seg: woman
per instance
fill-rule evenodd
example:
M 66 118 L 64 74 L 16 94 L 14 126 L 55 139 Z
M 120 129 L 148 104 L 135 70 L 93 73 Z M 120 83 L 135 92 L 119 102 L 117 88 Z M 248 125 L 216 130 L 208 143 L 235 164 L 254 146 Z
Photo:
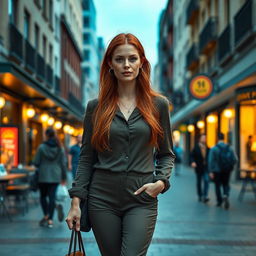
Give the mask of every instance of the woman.
M 54 130 L 52 128 L 48 128 L 45 133 L 46 135 L 46 141 L 40 145 L 35 156 L 34 163 L 38 168 L 38 178 L 40 194 L 40 201 L 44 216 L 39 223 L 40 226 L 47 226 L 51 229 L 53 226 L 53 219 L 54 211 L 56 204 L 55 202 L 57 186 L 61 183 L 64 184 L 66 180 L 66 171 L 65 156 L 63 148 L 61 148 L 60 143 L 56 135 Z M 58 205 L 58 216 L 60 220 L 64 215 L 63 210 L 61 205 Z
M 169 115 L 169 105 L 167 99 L 150 89 L 150 65 L 145 56 L 143 47 L 137 38 L 131 34 L 118 34 L 110 43 L 103 59 L 100 76 L 100 90 L 98 99 L 89 101 L 84 121 L 84 131 L 80 156 L 76 177 L 72 187 L 69 191 L 72 198 L 71 208 L 66 220 L 70 229 L 74 227 L 72 222 L 76 222 L 75 229 L 79 230 L 81 212 L 79 206 L 80 200 L 88 198 L 88 204 L 89 216 L 93 231 L 100 250 L 103 256 L 138 255 L 146 255 L 154 231 L 157 215 L 157 195 L 169 189 L 169 179 L 174 160 Z

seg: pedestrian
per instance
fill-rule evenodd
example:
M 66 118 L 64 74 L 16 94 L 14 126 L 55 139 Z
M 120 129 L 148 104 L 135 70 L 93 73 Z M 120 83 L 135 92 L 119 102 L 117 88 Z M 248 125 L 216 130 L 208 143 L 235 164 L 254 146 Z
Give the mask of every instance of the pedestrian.
M 219 132 L 218 137 L 218 143 L 210 150 L 209 155 L 209 174 L 211 178 L 215 184 L 215 188 L 217 203 L 216 207 L 220 207 L 224 201 L 224 208 L 227 209 L 230 207 L 229 197 L 230 189 L 230 175 L 237 161 L 237 157 L 233 150 L 229 145 L 224 142 L 224 134 Z M 224 188 L 222 193 L 221 188 Z
M 38 167 L 38 179 L 40 195 L 40 201 L 44 216 L 39 223 L 40 226 L 47 226 L 51 229 L 53 226 L 53 220 L 54 212 L 56 205 L 55 198 L 56 200 L 56 193 L 57 187 L 60 183 L 65 184 L 66 180 L 66 172 L 65 155 L 64 150 L 61 146 L 60 142 L 57 137 L 55 131 L 51 128 L 47 128 L 45 133 L 46 137 L 46 141 L 42 143 L 39 147 L 37 151 L 33 162 L 36 167 Z M 59 221 L 64 218 L 63 209 L 61 205 L 57 205 Z
M 198 201 L 206 203 L 210 200 L 208 196 L 209 186 L 209 176 L 207 168 L 207 161 L 209 149 L 206 144 L 206 135 L 204 134 L 200 134 L 199 139 L 191 153 L 191 167 L 195 168 L 196 180 L 196 184 L 198 199 Z
M 177 140 L 174 144 L 174 146 L 173 151 L 176 157 L 175 160 L 175 175 L 178 176 L 179 176 L 181 171 L 181 167 L 183 156 L 183 151 L 181 147 L 180 148 L 179 143 Z
M 81 144 L 82 142 L 82 136 L 80 135 L 79 134 L 76 138 L 76 144 L 75 144 L 70 148 L 68 158 L 68 167 L 70 171 L 72 171 L 73 180 L 75 177 L 78 164 L 79 157 Z
M 80 227 L 80 216 L 81 212 L 79 207 L 80 199 L 84 199 L 88 196 L 88 205 L 89 217 L 94 234 L 102 256 L 139 255 L 146 255 L 155 227 L 157 216 L 158 195 L 168 190 L 170 186 L 169 180 L 175 157 L 172 149 L 173 147 L 169 115 L 169 103 L 167 99 L 154 91 L 150 85 L 150 65 L 145 55 L 143 47 L 135 35 L 122 33 L 113 38 L 107 49 L 102 63 L 100 75 L 100 89 L 98 99 L 92 100 L 88 102 L 84 123 L 84 131 L 77 173 L 73 186 L 69 191 L 72 198 L 71 208 L 66 220 L 69 228 L 73 228 L 73 220 L 77 231 Z

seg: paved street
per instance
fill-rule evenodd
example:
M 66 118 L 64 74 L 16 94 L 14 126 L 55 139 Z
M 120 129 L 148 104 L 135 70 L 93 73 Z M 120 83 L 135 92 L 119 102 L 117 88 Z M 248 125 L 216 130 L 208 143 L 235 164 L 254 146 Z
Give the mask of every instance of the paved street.
M 197 202 L 197 198 L 195 195 L 195 179 L 194 174 L 190 168 L 183 168 L 181 175 L 177 177 L 173 175 L 172 182 L 172 189 L 165 194 L 159 197 L 159 216 L 153 240 L 147 256 L 206 256 L 256 256 L 256 202 L 252 193 L 246 193 L 242 203 L 237 200 L 240 184 L 233 184 L 231 195 L 231 207 L 229 211 L 215 207 L 213 184 L 211 184 L 210 191 L 210 201 L 208 205 Z M 6 217 L 1 217 L 0 224 L 0 256 L 12 255 L 27 256 L 33 255 L 40 256 L 64 256 L 67 252 L 70 232 L 66 227 L 65 223 L 59 223 L 56 218 L 54 229 L 42 228 L 38 226 L 38 221 L 42 216 L 39 205 L 31 205 L 28 213 L 23 217 L 21 214 L 13 216 L 14 221 L 10 224 Z M 86 251 L 89 256 L 96 256 L 100 255 L 93 237 L 92 232 L 88 233 L 83 233 Z M 68 210 L 69 200 L 65 201 L 65 209 Z M 111 236 L 111 229 L 109 233 Z

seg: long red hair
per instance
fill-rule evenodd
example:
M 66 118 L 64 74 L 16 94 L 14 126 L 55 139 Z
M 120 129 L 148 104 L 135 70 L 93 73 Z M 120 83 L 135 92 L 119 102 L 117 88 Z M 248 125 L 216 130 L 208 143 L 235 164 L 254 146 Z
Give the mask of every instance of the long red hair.
M 142 64 L 143 64 L 136 81 L 136 88 L 137 106 L 146 122 L 147 122 L 151 129 L 151 139 L 148 143 L 158 148 L 158 136 L 163 137 L 163 130 L 159 123 L 159 114 L 153 100 L 155 96 L 162 96 L 153 90 L 150 85 L 150 72 L 151 70 L 149 61 L 146 59 L 144 49 L 138 38 L 131 34 L 121 33 L 114 37 L 110 43 L 106 51 L 102 62 L 100 74 L 100 87 L 98 99 L 98 104 L 94 112 L 93 129 L 93 133 L 91 143 L 98 151 L 111 150 L 109 143 L 110 126 L 115 114 L 117 108 L 118 96 L 118 92 L 117 88 L 118 84 L 115 76 L 109 72 L 110 67 L 109 64 L 111 61 L 114 50 L 120 45 L 127 44 L 127 43 L 133 45 L 138 51 Z

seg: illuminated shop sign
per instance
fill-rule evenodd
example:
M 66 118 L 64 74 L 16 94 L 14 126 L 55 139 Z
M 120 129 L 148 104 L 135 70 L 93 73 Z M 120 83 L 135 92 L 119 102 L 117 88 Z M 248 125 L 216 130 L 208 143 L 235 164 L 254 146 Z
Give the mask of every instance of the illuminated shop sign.
M 238 102 L 250 100 L 256 100 L 256 86 L 250 86 L 252 87 L 241 88 L 237 90 L 237 100 Z
M 16 127 L 0 127 L 0 162 L 10 167 L 19 165 L 18 164 L 18 128 Z
M 193 77 L 190 82 L 189 85 L 189 91 L 193 98 L 197 99 L 198 100 L 204 100 L 210 97 L 213 91 L 213 83 L 211 79 L 208 76 L 204 75 L 198 75 L 194 77 Z

